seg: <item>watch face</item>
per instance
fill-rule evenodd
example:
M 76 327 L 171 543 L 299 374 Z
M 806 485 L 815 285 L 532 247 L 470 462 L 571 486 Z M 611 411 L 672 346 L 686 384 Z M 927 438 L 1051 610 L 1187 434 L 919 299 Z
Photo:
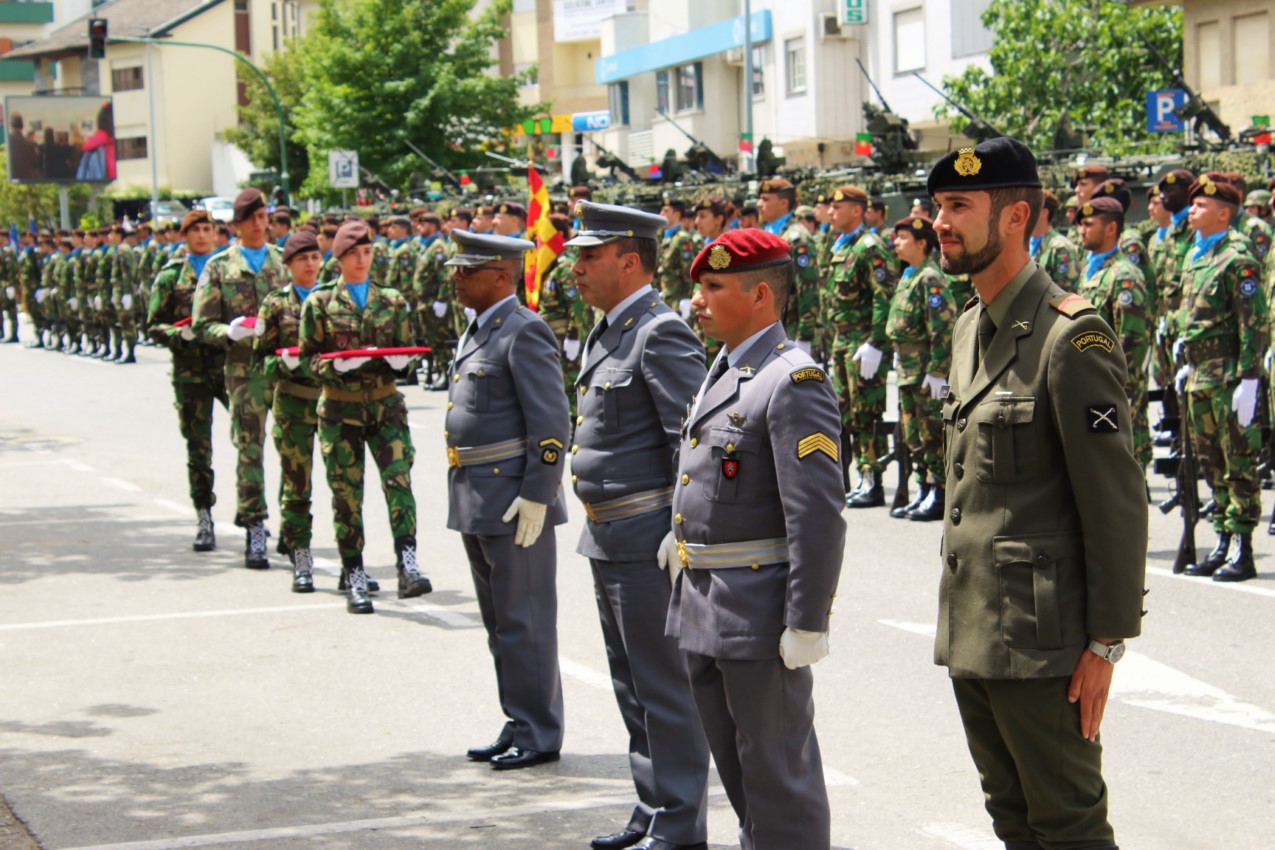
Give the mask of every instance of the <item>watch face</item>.
M 1121 643 L 1113 645 L 1109 649 L 1109 660 L 1113 664 L 1121 660 L 1125 652 L 1125 645 Z

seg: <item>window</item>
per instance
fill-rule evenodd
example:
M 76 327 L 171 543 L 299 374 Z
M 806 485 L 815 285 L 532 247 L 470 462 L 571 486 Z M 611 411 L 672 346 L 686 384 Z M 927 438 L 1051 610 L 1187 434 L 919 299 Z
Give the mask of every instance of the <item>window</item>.
M 702 64 L 698 62 L 682 66 L 677 69 L 678 81 L 676 93 L 676 107 L 678 112 L 697 111 L 703 109 L 702 83 Z
M 752 67 L 752 94 L 754 98 L 764 97 L 765 93 L 764 63 L 765 59 L 764 46 L 753 46 Z
M 520 83 L 520 87 L 525 88 L 533 87 L 538 85 L 538 63 L 517 63 L 513 66 L 515 75 L 520 75 L 527 72 L 530 72 L 526 78 Z
M 1235 42 L 1232 54 L 1234 65 L 1234 84 L 1246 84 L 1264 81 L 1268 78 L 1269 58 L 1269 31 L 1268 16 L 1265 12 L 1234 17 L 1232 28 Z
M 116 143 L 116 155 L 118 160 L 141 159 L 147 158 L 147 137 L 134 137 L 132 138 L 117 138 Z
M 657 113 L 667 113 L 670 109 L 669 70 L 663 70 L 656 73 L 656 109 Z
M 1219 21 L 1197 24 L 1196 36 L 1197 40 L 1198 86 L 1200 90 L 1211 91 L 1222 85 L 1222 64 L 1220 30 Z
M 952 0 L 951 9 L 951 22 L 952 54 L 954 58 L 976 55 L 988 52 L 992 45 L 993 35 L 983 24 L 981 16 L 990 4 L 991 0 Z
M 923 70 L 926 66 L 926 58 L 924 9 L 919 7 L 896 12 L 894 16 L 894 39 L 895 73 L 899 74 L 914 71 Z
M 139 66 L 126 68 L 112 68 L 112 91 L 117 92 L 139 90 L 144 88 L 143 68 Z
M 804 36 L 785 40 L 785 48 L 787 79 L 787 91 L 789 95 L 804 93 L 806 88 L 805 47 Z
M 613 126 L 628 126 L 630 122 L 629 99 L 629 86 L 628 81 L 623 81 L 611 84 L 608 88 L 609 102 L 609 109 Z

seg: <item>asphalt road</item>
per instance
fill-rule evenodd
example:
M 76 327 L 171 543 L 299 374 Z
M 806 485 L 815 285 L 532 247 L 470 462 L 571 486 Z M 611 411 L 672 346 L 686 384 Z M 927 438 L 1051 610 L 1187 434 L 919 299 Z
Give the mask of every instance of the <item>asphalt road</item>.
M 313 595 L 292 595 L 284 557 L 265 574 L 242 568 L 243 532 L 233 527 L 233 461 L 224 411 L 216 418 L 217 552 L 196 555 L 189 548 L 195 529 L 163 350 L 139 348 L 139 365 L 124 367 L 5 344 L 0 353 L 0 795 L 46 850 L 166 850 L 170 848 L 584 848 L 591 836 L 623 827 L 632 804 L 623 730 L 610 688 L 587 563 L 573 552 L 583 512 L 571 501 L 572 522 L 558 531 L 560 624 L 568 733 L 561 763 L 502 774 L 464 759 L 465 748 L 492 740 L 501 722 L 490 661 L 459 536 L 447 530 L 441 394 L 409 388 L 422 559 L 436 589 L 429 597 L 401 602 L 383 592 L 374 616 L 350 617 L 334 587 L 336 555 L 323 476 L 317 475 L 315 552 L 327 570 Z M 1123 848 L 1267 850 L 1275 844 L 1275 538 L 1256 536 L 1260 578 L 1235 587 L 1170 575 L 1178 531 L 1174 518 L 1152 511 L 1146 628 L 1119 666 L 1103 730 L 1113 822 Z M 941 527 L 890 519 L 884 510 L 852 512 L 829 657 L 815 668 L 818 729 L 831 796 L 834 847 L 861 849 L 996 848 L 945 673 L 931 663 Z M 383 501 L 372 485 L 366 510 L 369 570 L 392 588 L 394 558 Z M 714 777 L 708 825 L 713 848 L 736 846 L 732 812 Z M 22 846 L 20 832 L 0 818 L 0 848 Z M 279 481 L 272 446 L 267 455 L 268 493 Z M 1201 526 L 1201 547 L 1211 547 L 1212 533 Z

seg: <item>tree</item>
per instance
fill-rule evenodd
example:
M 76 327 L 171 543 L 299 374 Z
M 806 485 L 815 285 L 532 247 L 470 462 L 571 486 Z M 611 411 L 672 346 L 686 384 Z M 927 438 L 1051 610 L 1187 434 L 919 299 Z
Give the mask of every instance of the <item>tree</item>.
M 278 140 L 278 114 L 273 101 L 259 77 L 250 70 L 236 63 L 239 80 L 245 84 L 249 103 L 239 109 L 239 126 L 226 131 L 226 138 L 245 152 L 254 165 L 266 170 L 281 171 Z M 309 173 L 309 153 L 300 138 L 295 118 L 305 87 L 303 76 L 303 40 L 299 40 L 287 49 L 273 53 L 266 60 L 262 69 L 270 79 L 284 109 L 286 145 L 291 188 L 295 191 L 307 178 Z
M 40 227 L 58 227 L 60 213 L 59 192 L 58 186 L 51 184 L 26 184 L 14 183 L 8 179 L 7 158 L 4 146 L 0 144 L 0 226 L 7 231 L 10 224 L 17 224 L 20 230 L 26 230 L 29 219 L 34 219 Z M 69 208 L 73 224 L 87 210 L 93 197 L 93 191 L 88 183 L 69 184 Z
M 960 76 L 943 78 L 947 94 L 1006 134 L 1017 138 L 1037 150 L 1054 149 L 1058 128 L 1083 131 L 1091 148 L 1113 155 L 1171 149 L 1177 139 L 1146 132 L 1146 92 L 1171 86 L 1171 76 L 1142 44 L 1144 36 L 1177 67 L 1182 61 L 1182 9 L 1175 7 L 1132 8 L 1113 0 L 1040 0 L 1036 2 L 993 0 L 981 17 L 995 37 L 989 55 L 992 73 L 977 65 L 968 66 Z M 955 117 L 952 126 L 961 131 L 969 122 L 944 103 L 935 108 L 937 118 Z

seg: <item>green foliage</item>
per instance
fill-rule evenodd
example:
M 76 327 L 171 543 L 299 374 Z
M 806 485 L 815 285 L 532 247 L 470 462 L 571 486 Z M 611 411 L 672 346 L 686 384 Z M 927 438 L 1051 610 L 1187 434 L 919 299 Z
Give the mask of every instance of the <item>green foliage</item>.
M 225 132 L 226 138 L 246 153 L 251 161 L 261 170 L 281 171 L 278 137 L 278 111 L 261 78 L 240 63 L 236 63 L 239 80 L 245 84 L 249 103 L 239 111 L 239 126 Z M 270 79 L 284 111 L 286 131 L 285 139 L 290 185 L 294 193 L 306 180 L 309 174 L 309 158 L 307 149 L 300 138 L 296 118 L 305 87 L 303 71 L 305 40 L 301 39 L 268 57 L 262 69 Z M 273 186 L 258 186 L 268 193 Z
M 981 18 L 995 36 L 989 55 L 993 74 L 974 64 L 957 77 L 945 77 L 942 84 L 949 95 L 1005 134 L 1022 140 L 1037 151 L 1055 149 L 1055 132 L 1065 115 L 1072 128 L 1088 135 L 1088 147 L 1108 155 L 1172 150 L 1180 140 L 1176 135 L 1149 134 L 1146 129 L 1146 92 L 1171 86 L 1172 79 L 1142 43 L 1143 35 L 1177 68 L 1182 62 L 1182 9 L 1176 6 L 1137 7 L 1112 0 L 1041 0 L 1037 2 L 993 0 Z M 968 122 L 944 103 L 934 109 L 937 118 L 954 118 L 953 127 L 963 129 Z
M 7 159 L 4 147 L 0 145 L 0 227 L 7 229 L 9 223 L 17 223 L 20 229 L 25 229 L 29 217 L 34 217 L 39 226 L 57 226 L 59 222 L 59 186 L 48 184 L 17 184 L 8 180 Z M 69 184 L 69 205 L 72 222 L 90 206 L 93 199 L 92 188 L 88 183 Z

